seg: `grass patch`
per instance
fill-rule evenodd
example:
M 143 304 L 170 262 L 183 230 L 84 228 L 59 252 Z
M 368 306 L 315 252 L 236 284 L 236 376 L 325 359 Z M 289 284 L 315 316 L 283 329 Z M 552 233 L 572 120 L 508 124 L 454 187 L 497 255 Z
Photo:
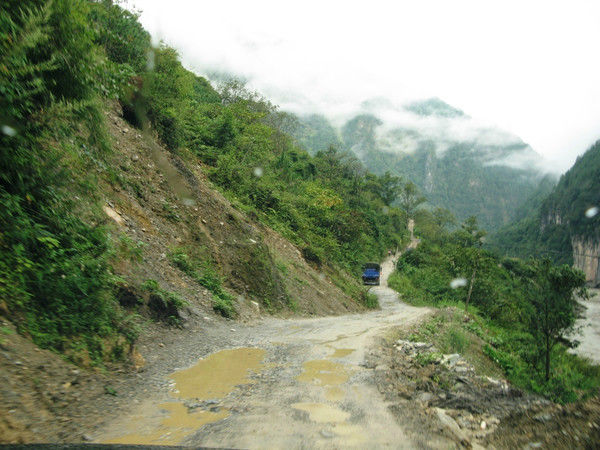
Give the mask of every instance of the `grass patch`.
M 380 307 L 379 302 L 377 297 L 375 294 L 371 293 L 367 290 L 366 289 L 363 293 L 362 301 L 363 305 L 369 309 L 376 309 Z
M 190 257 L 187 253 L 188 249 L 179 247 L 172 250 L 169 255 L 170 262 L 175 266 L 192 278 L 195 282 L 209 290 L 212 294 L 213 310 L 218 313 L 227 318 L 234 318 L 237 314 L 234 305 L 234 297 L 222 288 L 223 281 L 219 275 L 213 268 L 208 260 L 203 261 L 197 256 Z
M 480 374 L 495 377 L 502 377 L 502 369 L 487 356 L 484 349 L 488 343 L 467 328 L 470 323 L 465 323 L 463 313 L 453 308 L 446 308 L 435 313 L 435 315 L 418 325 L 418 327 L 404 334 L 402 338 L 417 342 L 430 342 L 443 354 L 457 353 L 462 355 L 475 369 Z

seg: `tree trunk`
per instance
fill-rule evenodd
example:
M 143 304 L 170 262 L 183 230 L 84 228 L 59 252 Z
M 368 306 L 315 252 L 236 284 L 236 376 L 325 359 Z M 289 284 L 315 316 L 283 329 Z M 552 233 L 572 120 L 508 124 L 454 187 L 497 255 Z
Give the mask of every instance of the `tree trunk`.
M 550 344 L 550 340 L 548 336 L 546 336 L 546 342 L 545 363 L 545 380 L 549 382 L 550 372 L 550 349 L 551 351 Z
M 468 312 L 468 307 L 471 296 L 474 283 L 474 281 L 476 274 L 477 268 L 475 267 L 473 271 L 467 296 L 465 306 L 465 312 Z

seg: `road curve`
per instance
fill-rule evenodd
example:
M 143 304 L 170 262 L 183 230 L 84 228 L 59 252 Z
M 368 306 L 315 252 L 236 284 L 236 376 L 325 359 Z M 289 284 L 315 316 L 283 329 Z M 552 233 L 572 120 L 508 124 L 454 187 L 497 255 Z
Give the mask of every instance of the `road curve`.
M 391 414 L 373 382 L 373 369 L 364 366 L 365 356 L 375 337 L 389 327 L 412 323 L 430 311 L 426 308 L 415 308 L 400 302 L 396 292 L 387 287 L 387 279 L 394 266 L 389 258 L 382 264 L 382 284 L 371 289 L 379 298 L 381 309 L 363 314 L 307 319 L 266 319 L 258 326 L 237 329 L 236 333 L 243 347 L 216 353 L 199 362 L 197 367 L 172 373 L 169 392 L 158 392 L 140 403 L 139 407 L 128 415 L 120 418 L 98 437 L 99 442 L 151 444 L 175 444 L 214 447 L 241 448 L 415 448 L 404 431 Z

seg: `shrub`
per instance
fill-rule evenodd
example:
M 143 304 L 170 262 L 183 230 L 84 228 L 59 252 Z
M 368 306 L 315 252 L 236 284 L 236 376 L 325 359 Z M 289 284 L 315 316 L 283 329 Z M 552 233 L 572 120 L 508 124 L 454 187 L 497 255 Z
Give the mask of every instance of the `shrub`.
M 162 289 L 156 280 L 149 279 L 142 284 L 141 288 L 149 293 L 148 307 L 156 314 L 156 316 L 173 324 L 179 324 L 180 320 L 179 315 L 179 309 L 189 304 L 176 293 Z

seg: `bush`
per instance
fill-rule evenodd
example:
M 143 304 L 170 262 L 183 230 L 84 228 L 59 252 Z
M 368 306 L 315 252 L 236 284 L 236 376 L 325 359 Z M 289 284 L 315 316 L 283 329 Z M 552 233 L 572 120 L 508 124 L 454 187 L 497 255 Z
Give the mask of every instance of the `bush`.
M 176 325 L 180 324 L 179 309 L 189 304 L 176 293 L 162 289 L 156 280 L 148 279 L 141 286 L 141 288 L 149 293 L 148 305 L 158 318 L 165 320 L 172 324 Z

